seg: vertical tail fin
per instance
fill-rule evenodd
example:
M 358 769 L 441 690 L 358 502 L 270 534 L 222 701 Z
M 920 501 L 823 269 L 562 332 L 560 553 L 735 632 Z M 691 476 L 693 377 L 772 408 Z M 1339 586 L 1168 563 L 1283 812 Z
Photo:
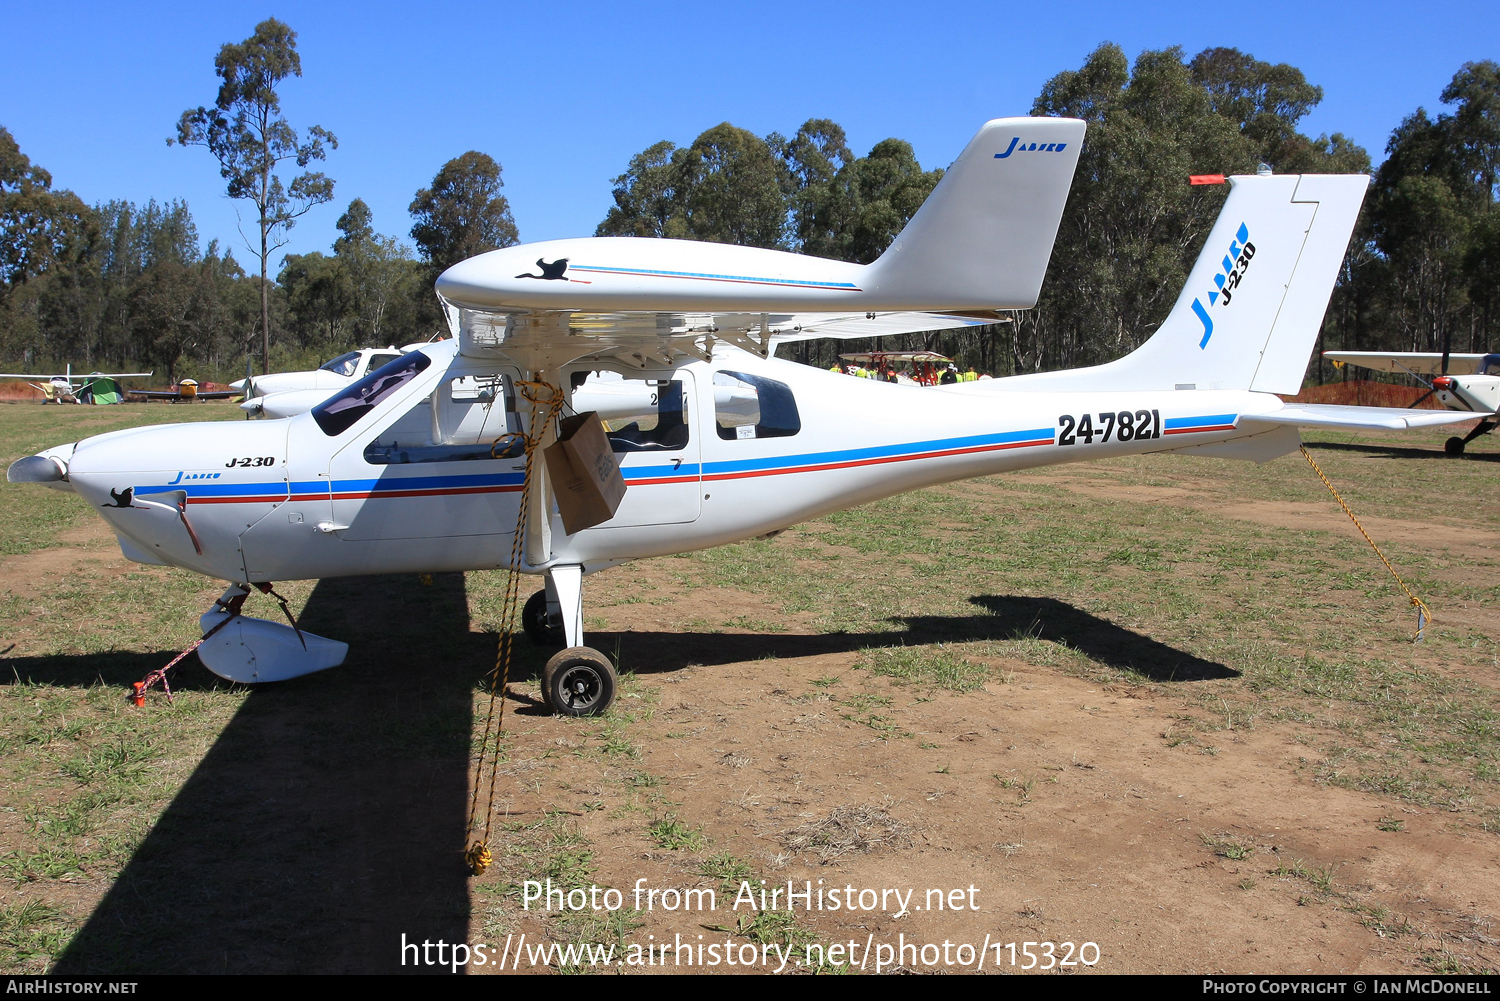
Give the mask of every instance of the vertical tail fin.
M 883 255 L 870 266 L 868 290 L 892 308 L 955 309 L 1028 308 L 1035 304 L 1048 264 L 1087 125 L 1075 119 L 1009 118 L 988 121 L 968 144 L 929 197 Z
M 1364 175 L 1232 176 L 1233 187 L 1174 308 L 1154 335 L 1135 352 L 1114 362 L 1092 368 L 1005 379 L 1007 389 L 1060 391 L 1190 389 L 1232 389 L 1293 394 L 1298 392 L 1369 182 Z

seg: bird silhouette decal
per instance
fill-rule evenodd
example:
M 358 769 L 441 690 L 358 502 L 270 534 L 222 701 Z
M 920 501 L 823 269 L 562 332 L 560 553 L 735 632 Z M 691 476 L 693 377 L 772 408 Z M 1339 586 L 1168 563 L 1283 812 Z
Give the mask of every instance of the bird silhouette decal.
M 131 508 L 135 506 L 133 503 L 133 487 L 127 487 L 122 491 L 111 489 L 110 494 L 115 503 L 101 505 L 101 507 L 108 508 Z
M 549 264 L 540 257 L 536 263 L 542 273 L 538 275 L 527 273 L 517 275 L 516 278 L 530 278 L 542 280 L 566 280 L 565 273 L 569 260 L 568 258 L 561 258 Z

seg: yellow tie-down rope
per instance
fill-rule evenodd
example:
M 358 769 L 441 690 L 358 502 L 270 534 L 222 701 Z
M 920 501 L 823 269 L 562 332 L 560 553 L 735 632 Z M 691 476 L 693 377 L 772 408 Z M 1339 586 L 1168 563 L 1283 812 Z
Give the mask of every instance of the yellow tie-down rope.
M 1404 582 L 1386 557 L 1359 521 L 1348 504 L 1342 497 L 1303 445 L 1300 450 L 1303 456 L 1331 494 L 1349 517 L 1364 538 L 1408 597 L 1418 614 L 1417 629 L 1412 642 L 1417 643 L 1422 641 L 1426 626 L 1433 620 L 1430 611 L 1425 604 Z
M 492 455 L 502 441 L 523 438 L 525 460 L 523 480 L 506 589 L 500 620 L 496 664 L 489 676 L 489 707 L 475 770 L 467 830 L 476 836 L 464 854 L 473 875 L 482 875 L 492 863 L 489 841 L 500 749 L 500 734 L 503 723 L 504 698 L 508 681 L 520 578 L 519 570 L 532 486 L 535 452 L 564 402 L 562 390 L 546 382 L 517 381 L 513 384 L 531 405 L 530 422 L 526 433 L 505 436 L 492 446 Z M 490 764 L 487 799 L 482 821 L 476 825 L 480 793 L 487 756 Z

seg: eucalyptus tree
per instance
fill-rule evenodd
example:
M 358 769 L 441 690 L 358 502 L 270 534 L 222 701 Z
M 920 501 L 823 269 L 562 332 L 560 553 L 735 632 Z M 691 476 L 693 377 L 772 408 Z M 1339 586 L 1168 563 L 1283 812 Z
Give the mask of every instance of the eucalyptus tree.
M 1500 262 L 1500 239 L 1497 235 L 1497 167 L 1500 163 L 1500 65 L 1487 61 L 1465 64 L 1440 95 L 1441 102 L 1455 106 L 1453 112 L 1432 116 L 1422 107 L 1406 117 L 1390 135 L 1386 159 L 1377 172 L 1370 204 L 1375 242 L 1384 259 L 1384 271 L 1392 299 L 1392 347 L 1427 351 L 1490 350 L 1496 306 L 1493 275 Z M 1454 334 L 1467 335 L 1455 343 Z
M 76 256 L 88 239 L 89 210 L 72 191 L 53 191 L 51 173 L 30 162 L 7 129 L 0 127 L 0 302 L 18 287 Z
M 500 193 L 502 168 L 492 157 L 478 151 L 470 151 L 445 163 L 436 174 L 430 187 L 418 190 L 408 210 L 415 220 L 410 234 L 431 267 L 438 272 L 462 260 L 487 251 L 515 245 L 520 240 L 507 199 Z
M 214 106 L 186 110 L 179 120 L 176 138 L 167 143 L 205 147 L 217 158 L 230 197 L 252 202 L 257 214 L 258 240 L 249 247 L 259 257 L 263 366 L 269 370 L 271 315 L 268 263 L 271 253 L 286 244 L 287 233 L 301 216 L 332 198 L 334 182 L 320 171 L 303 171 L 285 185 L 277 171 L 285 163 L 294 162 L 299 169 L 326 158 L 327 149 L 337 149 L 337 137 L 319 125 L 311 127 L 304 137 L 282 117 L 277 86 L 289 76 L 302 76 L 301 60 L 296 48 L 296 32 L 273 18 L 257 24 L 254 35 L 239 44 L 224 44 L 215 60 L 215 70 L 222 81 Z

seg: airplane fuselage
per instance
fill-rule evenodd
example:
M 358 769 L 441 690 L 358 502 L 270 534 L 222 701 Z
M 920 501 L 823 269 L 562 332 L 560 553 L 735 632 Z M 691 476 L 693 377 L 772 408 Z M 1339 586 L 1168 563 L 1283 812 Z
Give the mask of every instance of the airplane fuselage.
M 538 573 L 553 565 L 580 565 L 586 573 L 625 561 L 716 546 L 780 530 L 826 513 L 931 485 L 1042 465 L 1184 448 L 1250 438 L 1239 418 L 1279 408 L 1275 396 L 1241 391 L 1066 393 L 948 391 L 873 382 L 721 347 L 711 362 L 693 361 L 658 370 L 613 369 L 658 390 L 662 409 L 611 433 L 628 491 L 612 520 L 569 536 L 550 504 L 544 551 L 532 544 L 519 569 Z M 330 435 L 312 411 L 282 420 L 171 425 L 115 432 L 49 451 L 66 462 L 70 486 L 104 516 L 132 560 L 185 567 L 221 580 L 253 582 L 395 572 L 480 570 L 510 565 L 524 467 L 521 456 L 491 458 L 484 445 L 524 425 L 529 409 L 523 400 L 507 415 L 500 391 L 521 373 L 501 360 L 466 359 L 450 340 L 424 348 L 427 367 L 350 427 Z M 570 384 L 611 365 L 587 360 L 565 368 Z

